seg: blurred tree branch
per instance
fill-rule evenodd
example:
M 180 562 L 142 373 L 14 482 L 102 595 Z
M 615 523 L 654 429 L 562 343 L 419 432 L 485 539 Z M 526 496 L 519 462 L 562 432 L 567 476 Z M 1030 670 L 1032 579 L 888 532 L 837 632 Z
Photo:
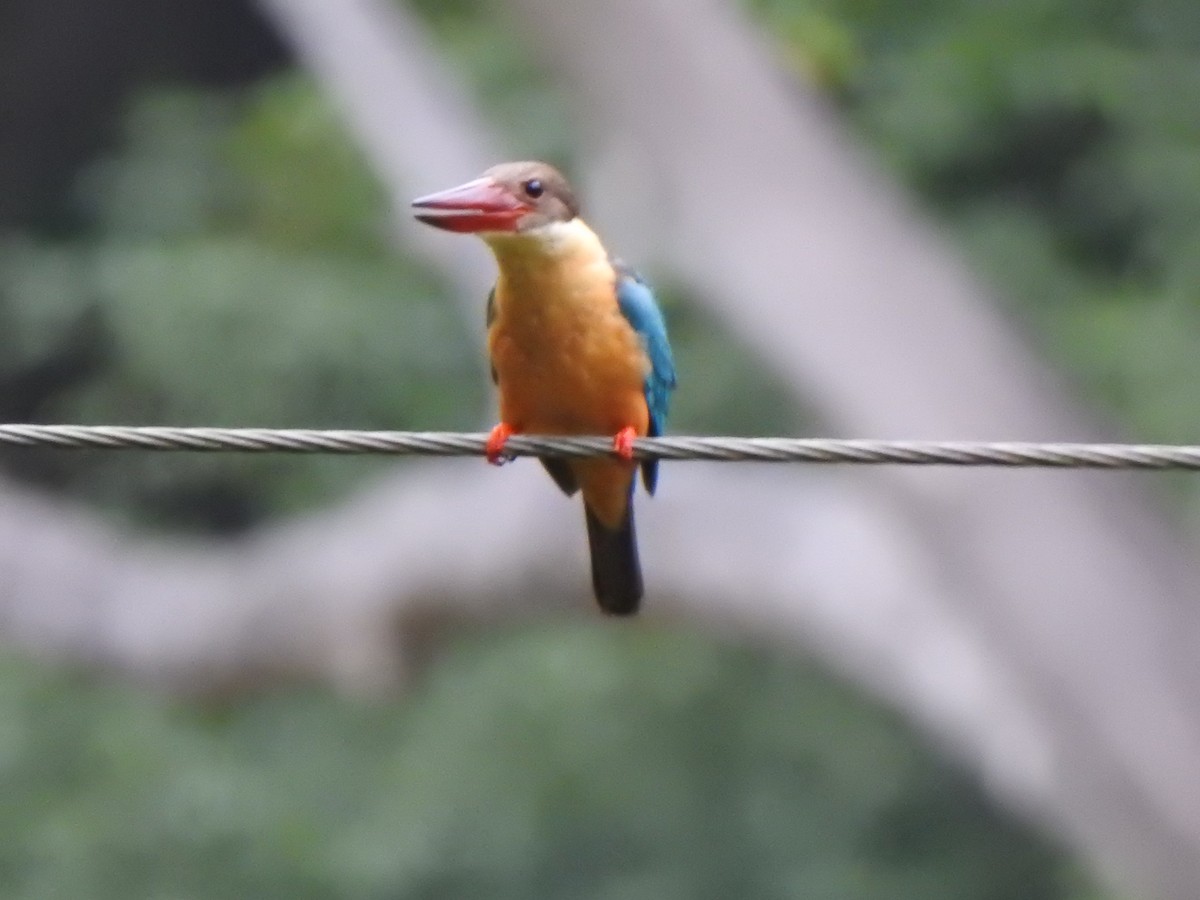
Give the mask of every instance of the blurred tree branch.
M 480 247 L 475 255 L 464 254 L 417 224 L 408 213 L 410 198 L 461 178 L 463 172 L 481 171 L 495 159 L 484 149 L 497 146 L 498 140 L 476 114 L 454 71 L 437 54 L 419 22 L 402 7 L 377 0 L 347 0 L 334 4 L 316 0 L 259 0 L 306 65 L 340 107 L 373 168 L 390 192 L 396 209 L 396 226 L 402 237 L 435 262 L 462 300 L 470 326 L 482 330 L 481 303 L 490 285 L 491 264 Z
M 1191 898 L 1200 891 L 1200 804 L 1192 771 L 1200 750 L 1195 694 L 1194 570 L 1167 529 L 1126 479 L 1104 475 L 882 471 L 845 485 L 828 478 L 779 479 L 738 467 L 710 470 L 676 466 L 665 498 L 642 507 L 653 612 L 814 650 L 845 673 L 886 696 L 944 738 L 1001 793 L 1056 825 L 1107 871 L 1148 896 Z M 783 80 L 733 10 L 715 3 L 513 0 L 531 47 L 546 53 L 589 114 L 593 206 L 617 249 L 651 246 L 843 432 L 880 437 L 1077 438 L 1093 433 L 1049 371 L 1023 347 L 958 261 L 861 158 L 813 96 Z M 459 463 L 413 467 L 336 509 L 269 529 L 236 546 L 166 545 L 121 535 L 88 516 L 10 488 L 0 509 L 4 623 L 11 640 L 59 658 L 116 668 L 183 690 L 229 685 L 262 673 L 320 674 L 356 687 L 395 680 L 441 620 L 467 622 L 566 607 L 582 612 L 582 541 L 531 464 L 495 476 Z M 340 106 L 399 205 L 417 191 L 462 179 L 503 154 L 406 12 L 372 0 L 261 0 Z M 425 235 L 418 239 L 476 317 L 488 269 L 483 254 Z

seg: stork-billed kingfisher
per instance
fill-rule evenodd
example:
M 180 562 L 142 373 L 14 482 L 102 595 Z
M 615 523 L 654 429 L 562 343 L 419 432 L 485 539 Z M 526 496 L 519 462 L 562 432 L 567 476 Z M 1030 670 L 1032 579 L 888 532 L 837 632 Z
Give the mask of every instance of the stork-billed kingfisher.
M 593 587 L 600 608 L 611 615 L 636 613 L 644 590 L 636 544 L 632 500 L 635 479 L 634 438 L 662 434 L 676 377 L 664 319 L 649 287 L 639 276 L 609 255 L 597 236 L 580 217 L 577 201 L 565 178 L 553 167 L 536 161 L 499 164 L 471 182 L 412 201 L 419 221 L 448 231 L 477 234 L 490 246 L 498 265 L 498 278 L 487 300 L 488 345 L 493 379 L 498 388 L 500 419 L 486 442 L 489 462 L 501 463 L 506 440 L 513 434 L 576 435 L 611 435 L 616 458 L 542 459 L 542 464 L 567 496 L 582 491 L 590 550 Z M 642 482 L 652 495 L 657 482 L 657 460 L 642 461 Z

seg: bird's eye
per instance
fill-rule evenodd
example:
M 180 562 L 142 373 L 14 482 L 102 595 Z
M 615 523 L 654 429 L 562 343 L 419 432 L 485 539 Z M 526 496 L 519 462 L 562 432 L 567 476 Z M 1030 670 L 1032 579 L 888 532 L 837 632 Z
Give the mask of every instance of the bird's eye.
M 523 188 L 526 195 L 537 200 L 544 192 L 544 187 L 541 181 L 537 179 L 531 179 L 523 183 Z

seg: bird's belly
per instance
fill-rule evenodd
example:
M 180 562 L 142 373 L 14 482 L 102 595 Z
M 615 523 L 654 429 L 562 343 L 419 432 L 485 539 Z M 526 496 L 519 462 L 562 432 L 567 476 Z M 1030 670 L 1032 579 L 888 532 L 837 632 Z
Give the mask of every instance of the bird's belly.
M 639 339 L 616 310 L 614 316 L 598 316 L 587 322 L 569 324 L 544 322 L 541 328 L 530 331 L 506 328 L 498 322 L 491 336 L 491 353 L 499 389 L 501 418 L 519 432 L 553 434 L 613 434 L 629 426 L 642 436 L 648 429 L 648 413 L 643 391 L 647 362 Z

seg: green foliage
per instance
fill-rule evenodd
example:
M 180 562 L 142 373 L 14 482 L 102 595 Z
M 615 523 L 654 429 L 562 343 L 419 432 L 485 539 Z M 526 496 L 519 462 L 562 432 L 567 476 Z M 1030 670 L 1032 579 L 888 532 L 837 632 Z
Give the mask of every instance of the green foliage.
M 1016 304 L 1045 352 L 1062 363 L 1085 396 L 1112 416 L 1135 440 L 1194 442 L 1200 439 L 1200 370 L 1195 349 L 1200 343 L 1200 155 L 1200 113 L 1192 99 L 1200 88 L 1200 8 L 1191 2 L 1154 1 L 1128 4 L 1090 2 L 983 5 L 910 35 L 899 44 L 876 28 L 863 41 L 875 47 L 852 107 L 866 132 L 961 237 L 976 263 Z M 1158 485 L 1190 521 L 1200 520 L 1200 482 L 1178 479 Z
M 746 0 L 747 7 L 771 28 L 781 62 L 804 78 L 828 90 L 842 91 L 862 67 L 861 48 L 858 43 L 858 37 L 843 19 L 835 3 L 799 2 L 795 0 Z
M 15 899 L 49 896 L 126 897 L 640 897 L 654 898 L 815 896 L 859 900 L 984 900 L 1083 897 L 1069 886 L 1074 874 L 1012 822 L 986 806 L 966 778 L 935 763 L 896 720 L 803 666 L 691 636 L 589 625 L 460 642 L 403 706 L 354 706 L 310 689 L 271 694 L 229 707 L 198 708 L 147 694 L 86 685 L 9 664 L 0 684 L 0 767 L 9 790 L 0 824 L 0 893 Z

